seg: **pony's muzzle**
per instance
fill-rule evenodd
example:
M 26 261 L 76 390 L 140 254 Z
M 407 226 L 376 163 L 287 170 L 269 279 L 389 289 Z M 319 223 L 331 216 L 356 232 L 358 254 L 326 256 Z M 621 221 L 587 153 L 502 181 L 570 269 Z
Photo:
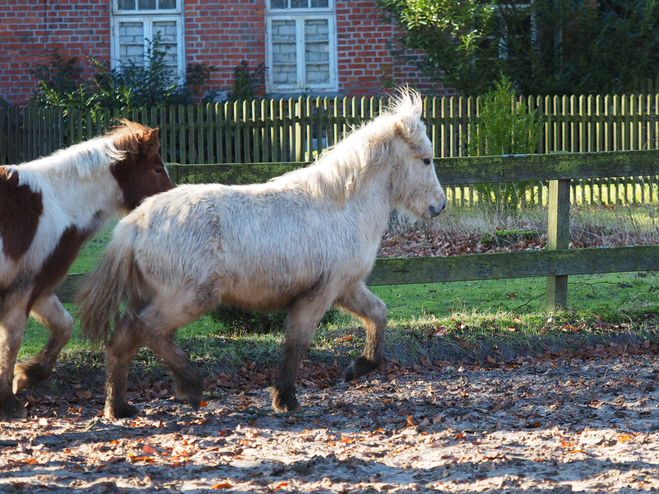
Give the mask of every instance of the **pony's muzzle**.
M 433 218 L 440 214 L 440 213 L 446 209 L 446 198 L 442 198 L 442 200 L 437 204 L 428 206 L 427 212 L 429 217 Z

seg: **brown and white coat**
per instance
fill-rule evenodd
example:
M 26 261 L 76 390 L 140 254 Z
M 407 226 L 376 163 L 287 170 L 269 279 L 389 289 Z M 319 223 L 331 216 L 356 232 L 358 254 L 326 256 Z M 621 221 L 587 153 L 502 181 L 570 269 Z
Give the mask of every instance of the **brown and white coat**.
M 125 120 L 122 125 L 107 135 L 90 140 L 59 151 L 47 157 L 23 164 L 0 167 L 0 420 L 25 416 L 25 410 L 14 396 L 18 391 L 30 387 L 48 376 L 60 351 L 70 338 L 73 320 L 53 293 L 53 288 L 66 274 L 83 243 L 114 215 L 128 212 L 138 206 L 145 197 L 171 189 L 173 185 L 158 153 L 159 146 L 158 131 Z M 46 346 L 31 362 L 14 364 L 29 314 L 49 328 L 50 336 Z

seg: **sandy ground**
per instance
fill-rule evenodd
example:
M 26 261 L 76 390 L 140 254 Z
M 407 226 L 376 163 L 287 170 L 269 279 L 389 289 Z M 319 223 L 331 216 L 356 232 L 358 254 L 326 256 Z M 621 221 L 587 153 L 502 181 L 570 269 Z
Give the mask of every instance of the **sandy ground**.
M 132 388 L 131 397 L 140 408 L 140 415 L 133 420 L 107 421 L 101 417 L 102 398 L 82 388 L 65 396 L 27 395 L 30 418 L 0 425 L 0 492 L 215 492 L 508 492 L 638 492 L 659 490 L 659 364 L 654 350 L 631 355 L 621 348 L 614 356 L 599 348 L 580 356 L 499 362 L 483 367 L 425 361 L 411 368 L 401 368 L 395 359 L 366 379 L 347 384 L 340 382 L 341 369 L 321 364 L 307 364 L 297 391 L 304 410 L 297 415 L 273 414 L 266 388 L 273 371 L 247 365 L 237 376 L 218 375 L 206 380 L 211 396 L 197 413 L 173 400 L 170 387 L 160 382 Z

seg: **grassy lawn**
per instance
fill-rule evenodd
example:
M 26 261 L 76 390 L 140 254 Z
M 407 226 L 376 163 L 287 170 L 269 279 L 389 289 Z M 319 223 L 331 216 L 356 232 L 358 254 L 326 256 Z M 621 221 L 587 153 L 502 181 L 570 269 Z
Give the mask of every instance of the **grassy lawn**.
M 405 363 L 415 362 L 423 355 L 432 360 L 481 360 L 494 353 L 509 359 L 549 349 L 573 348 L 580 345 L 601 343 L 659 341 L 655 328 L 659 311 L 659 273 L 651 272 L 580 276 L 569 277 L 568 310 L 548 314 L 545 308 L 545 278 L 540 278 L 372 287 L 372 291 L 387 304 L 389 319 L 387 333 L 386 356 L 395 356 Z M 180 344 L 192 358 L 208 372 L 233 371 L 247 359 L 268 365 L 276 365 L 283 333 L 277 330 L 256 332 L 225 324 L 208 315 L 180 330 L 177 336 Z M 309 358 L 346 363 L 360 353 L 364 339 L 363 329 L 349 316 L 337 313 L 319 328 Z M 102 353 L 78 339 L 77 322 L 73 339 L 65 348 L 63 359 L 70 362 L 102 363 Z M 98 262 L 110 235 L 106 232 L 83 248 L 71 272 L 89 272 Z M 24 359 L 39 351 L 46 341 L 46 332 L 37 322 L 29 320 L 19 358 Z M 475 218 L 459 218 L 465 213 L 457 212 L 444 223 L 452 227 L 474 231 Z M 629 230 L 619 219 L 627 213 L 606 211 L 595 219 L 602 226 L 605 222 Z M 627 214 L 636 226 L 644 220 L 654 230 L 654 211 L 646 207 L 647 217 L 640 218 Z M 149 351 L 143 350 L 137 359 L 148 366 L 156 360 Z M 75 316 L 75 307 L 66 303 L 67 308 Z M 533 229 L 542 230 L 542 225 L 532 224 Z M 479 223 L 475 229 L 483 231 L 483 224 Z M 591 210 L 581 216 L 595 215 Z M 498 227 L 494 221 L 490 229 Z

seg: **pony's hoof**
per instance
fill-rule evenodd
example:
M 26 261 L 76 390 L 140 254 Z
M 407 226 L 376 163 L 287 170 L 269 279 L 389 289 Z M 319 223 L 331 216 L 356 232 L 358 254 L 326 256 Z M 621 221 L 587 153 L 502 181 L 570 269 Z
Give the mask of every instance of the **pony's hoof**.
M 46 369 L 38 363 L 17 363 L 14 367 L 14 377 L 12 387 L 14 394 L 18 393 L 19 391 L 31 388 L 48 378 L 51 373 L 51 369 Z
M 105 417 L 108 419 L 116 419 L 129 418 L 138 414 L 138 408 L 127 403 L 123 404 L 114 406 L 106 404 L 105 411 Z
M 15 419 L 21 419 L 27 417 L 27 409 L 12 395 L 10 395 L 0 399 L 0 421 L 5 421 Z
M 274 387 L 270 391 L 270 395 L 272 399 L 272 405 L 274 410 L 281 413 L 286 412 L 290 412 L 297 413 L 301 410 L 301 406 L 296 398 L 294 393 L 286 393 Z
M 203 396 L 202 384 L 193 387 L 199 389 L 188 389 L 184 391 L 177 386 L 176 389 L 176 396 L 177 400 L 188 403 L 195 411 L 199 410 Z
M 175 374 L 175 388 L 176 398 L 181 401 L 186 402 L 195 410 L 200 409 L 200 404 L 203 399 L 203 387 L 204 383 L 202 375 L 196 367 L 190 365 L 187 369 L 179 373 Z
M 344 378 L 344 382 L 351 382 L 364 375 L 378 368 L 382 364 L 379 362 L 374 362 L 362 357 L 358 357 L 350 366 L 347 370 Z
M 12 390 L 15 395 L 20 391 L 31 388 L 32 384 L 30 377 L 26 373 L 18 371 L 14 370 L 14 376 L 12 386 Z
M 194 400 L 189 400 L 189 405 L 196 411 L 198 411 L 200 409 L 201 405 L 201 400 L 196 399 Z

